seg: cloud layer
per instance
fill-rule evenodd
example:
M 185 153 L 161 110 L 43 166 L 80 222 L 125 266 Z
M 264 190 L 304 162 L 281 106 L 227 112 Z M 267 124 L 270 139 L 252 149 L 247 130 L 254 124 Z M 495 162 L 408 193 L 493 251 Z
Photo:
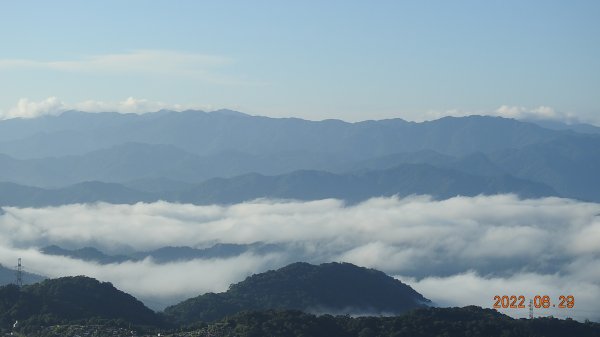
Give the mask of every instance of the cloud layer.
M 158 111 L 162 109 L 177 111 L 181 111 L 189 109 L 212 110 L 211 106 L 173 104 L 129 97 L 122 101 L 116 102 L 89 100 L 72 104 L 66 103 L 55 97 L 49 97 L 41 101 L 33 101 L 26 98 L 20 99 L 15 106 L 11 108 L 5 113 L 0 113 L 0 119 L 21 118 L 34 118 L 49 115 L 58 115 L 69 110 L 75 110 L 93 113 L 104 112 L 135 113 L 139 114 Z
M 155 307 L 204 292 L 225 290 L 230 283 L 240 281 L 247 275 L 301 260 L 311 262 L 344 261 L 382 270 L 405 281 L 427 297 L 442 305 L 459 305 L 476 304 L 490 308 L 494 295 L 550 295 L 556 301 L 559 295 L 574 295 L 577 308 L 537 312 L 556 316 L 599 319 L 600 313 L 595 309 L 600 298 L 600 205 L 557 198 L 522 200 L 510 195 L 472 197 L 458 197 L 436 202 L 427 197 L 393 198 L 377 198 L 349 207 L 337 200 L 303 202 L 262 200 L 229 206 L 200 206 L 159 202 L 150 204 L 122 205 L 70 205 L 52 208 L 34 209 L 5 208 L 5 214 L 0 217 L 0 264 L 13 265 L 17 257 L 22 257 L 29 270 L 53 276 L 84 274 L 110 281 L 120 288 L 143 298 Z M 244 244 L 258 241 L 277 244 L 285 249 L 264 255 L 245 254 L 231 258 L 158 264 L 151 260 L 101 266 L 62 257 L 44 256 L 35 248 L 54 243 L 69 248 L 92 246 L 114 253 L 153 249 L 165 246 L 206 247 L 218 242 Z M 515 316 L 526 316 L 526 310 L 506 309 L 506 313 Z
M 222 56 L 164 50 L 136 50 L 125 53 L 94 55 L 74 60 L 58 60 L 54 61 L 25 59 L 0 59 L 0 69 L 42 69 L 67 72 L 110 73 L 119 73 L 149 74 L 190 77 L 218 82 L 224 80 L 211 73 L 211 69 L 231 64 L 234 60 Z

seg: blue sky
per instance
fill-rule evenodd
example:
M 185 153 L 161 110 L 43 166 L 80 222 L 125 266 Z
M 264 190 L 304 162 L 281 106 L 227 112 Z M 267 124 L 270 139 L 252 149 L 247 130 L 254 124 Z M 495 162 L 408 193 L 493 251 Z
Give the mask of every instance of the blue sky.
M 110 1 L 0 1 L 0 109 L 4 115 L 34 114 L 55 109 L 124 110 L 197 107 L 207 109 L 231 108 L 254 114 L 273 116 L 293 116 L 311 119 L 339 118 L 350 121 L 397 117 L 413 120 L 431 119 L 438 116 L 476 113 L 515 116 L 541 116 L 598 122 L 600 118 L 600 1 L 351 1 Z

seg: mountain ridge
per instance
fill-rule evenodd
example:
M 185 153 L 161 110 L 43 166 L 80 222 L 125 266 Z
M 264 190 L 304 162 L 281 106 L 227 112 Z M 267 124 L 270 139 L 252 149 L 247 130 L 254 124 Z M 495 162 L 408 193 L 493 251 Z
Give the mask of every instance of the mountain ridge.
M 253 173 L 230 178 L 213 178 L 199 184 L 191 184 L 185 188 L 156 193 L 139 191 L 121 184 L 94 181 L 81 183 L 57 189 L 46 189 L 9 183 L 0 183 L 0 205 L 18 207 L 38 207 L 99 202 L 133 204 L 140 202 L 153 202 L 161 200 L 170 202 L 189 203 L 201 205 L 214 203 L 221 204 L 230 204 L 262 198 L 305 200 L 315 200 L 333 198 L 354 202 L 360 202 L 373 197 L 390 196 L 406 196 L 416 194 L 427 194 L 439 199 L 447 199 L 458 195 L 469 196 L 513 193 L 525 198 L 551 196 L 558 195 L 550 186 L 506 175 L 488 177 L 469 174 L 451 169 L 437 168 L 427 164 L 404 164 L 391 169 L 366 171 L 343 174 L 338 174 L 321 171 L 303 170 L 281 175 L 269 176 Z
M 210 293 L 189 299 L 165 309 L 165 314 L 179 322 L 186 324 L 202 321 L 214 321 L 245 310 L 290 309 L 336 313 L 392 313 L 397 314 L 415 308 L 426 306 L 431 302 L 409 286 L 379 271 L 356 266 L 349 263 L 326 263 L 319 265 L 297 262 L 281 268 L 250 276 L 243 281 L 230 286 L 228 291 L 216 294 Z
M 84 276 L 73 276 L 45 280 L 39 283 L 24 286 L 20 288 L 15 285 L 0 286 L 0 321 L 3 326 L 19 321 L 23 324 L 35 324 L 39 322 L 58 324 L 75 321 L 96 319 L 113 320 L 122 319 L 130 323 L 141 325 L 159 326 L 163 324 L 162 318 L 132 296 L 115 288 L 111 283 L 103 282 Z
M 600 172 L 600 134 L 578 133 L 572 130 L 550 130 L 531 123 L 498 117 L 481 116 L 447 117 L 420 123 L 394 119 L 348 123 L 340 120 L 309 121 L 296 118 L 272 118 L 227 111 L 206 112 L 192 110 L 183 112 L 161 111 L 144 115 L 109 113 L 89 114 L 73 111 L 32 120 L 0 120 L 0 181 L 17 184 L 0 186 L 5 195 L 0 197 L 0 205 L 38 206 L 93 202 L 130 203 L 163 200 L 199 203 L 227 203 L 265 197 L 298 199 L 333 198 L 355 201 L 378 196 L 428 194 L 441 198 L 462 195 L 513 193 L 527 197 L 559 196 L 588 201 L 600 201 L 600 191 L 590 187 L 600 183 L 596 170 Z M 391 175 L 387 171 L 401 166 L 404 174 Z M 235 191 L 241 196 L 235 197 L 223 191 Z M 312 184 L 313 192 L 305 188 Z
M 328 153 L 342 153 L 356 160 L 363 159 L 367 156 L 383 155 L 396 152 L 411 152 L 426 149 L 453 155 L 462 155 L 477 151 L 484 152 L 526 145 L 564 135 L 565 131 L 545 129 L 535 124 L 497 117 L 482 116 L 456 117 L 445 117 L 437 120 L 418 123 L 397 119 L 366 121 L 351 123 L 337 120 L 311 121 L 294 118 L 275 118 L 259 116 L 222 114 L 212 114 L 199 111 L 184 111 L 159 114 L 124 115 L 104 113 L 90 114 L 65 114 L 38 120 L 0 121 L 0 134 L 8 129 L 17 129 L 6 132 L 4 138 L 0 138 L 0 152 L 22 159 L 81 154 L 128 142 L 173 145 L 191 153 L 206 155 L 233 149 L 250 154 L 269 154 L 281 152 L 307 150 Z M 44 128 L 44 120 L 49 126 Z

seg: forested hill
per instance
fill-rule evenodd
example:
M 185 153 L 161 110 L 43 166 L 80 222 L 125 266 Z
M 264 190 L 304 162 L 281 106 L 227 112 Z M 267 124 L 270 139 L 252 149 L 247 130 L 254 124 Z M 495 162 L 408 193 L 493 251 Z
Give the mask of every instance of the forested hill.
M 19 321 L 21 325 L 28 326 L 71 323 L 93 320 L 117 320 L 138 325 L 161 325 L 162 321 L 158 314 L 149 309 L 132 296 L 117 289 L 111 284 L 106 282 L 102 283 L 87 277 L 79 276 L 45 280 L 40 283 L 24 286 L 20 288 L 15 285 L 0 286 L 0 325 L 5 329 L 13 325 L 15 321 Z
M 218 310 L 238 311 L 237 304 L 249 304 L 243 298 L 266 307 L 277 307 L 276 303 L 289 303 L 313 304 L 318 292 L 320 303 L 347 305 L 378 302 L 381 309 L 394 301 L 403 302 L 406 311 L 406 298 L 411 299 L 414 308 L 399 315 L 352 317 L 348 315 L 311 314 L 303 311 L 269 309 L 237 312 L 210 323 L 200 321 L 184 322 L 172 322 L 176 318 L 154 313 L 131 296 L 116 289 L 109 283 L 103 283 L 83 276 L 61 278 L 19 288 L 14 285 L 0 287 L 0 334 L 39 337 L 113 336 L 120 335 L 147 337 L 153 336 L 178 337 L 210 336 L 215 337 L 256 337 L 263 336 L 298 337 L 365 337 L 388 336 L 432 337 L 445 336 L 528 337 L 532 336 L 561 337 L 565 336 L 592 337 L 600 336 L 600 324 L 587 321 L 583 323 L 568 319 L 562 320 L 549 317 L 530 319 L 513 319 L 494 310 L 470 306 L 462 308 L 437 308 L 417 305 L 427 300 L 410 288 L 378 271 L 334 263 L 318 266 L 296 263 L 282 269 L 252 276 L 245 281 L 232 286 L 225 296 L 211 295 L 203 302 L 217 305 L 203 314 L 216 314 Z M 348 277 L 356 277 L 356 281 L 349 284 Z M 290 289 L 280 289 L 286 283 Z
M 327 263 L 316 266 L 306 263 L 294 263 L 283 268 L 251 276 L 239 283 L 230 286 L 226 293 L 209 293 L 188 300 L 166 309 L 165 314 L 182 323 L 189 323 L 201 321 L 213 321 L 246 310 L 285 309 L 294 309 L 312 312 L 342 314 L 395 314 L 426 305 L 431 302 L 410 287 L 380 271 L 360 267 L 347 263 Z
M 600 324 L 589 322 L 583 323 L 568 319 L 562 320 L 548 317 L 531 319 L 514 319 L 490 309 L 470 306 L 461 308 L 426 308 L 414 310 L 400 316 L 358 317 L 308 314 L 300 311 L 281 311 L 271 310 L 240 313 L 210 324 L 202 323 L 195 327 L 180 327 L 175 330 L 151 329 L 144 331 L 128 329 L 109 324 L 99 325 L 58 325 L 43 327 L 27 334 L 28 337 L 66 337 L 89 336 L 95 337 L 121 335 L 144 337 L 156 336 L 173 337 L 259 337 L 267 336 L 278 337 L 377 337 L 382 336 L 405 337 L 461 337 L 468 336 L 481 337 L 562 337 L 566 336 L 589 337 L 596 337 L 600 335 Z
M 242 313 L 185 336 L 201 335 L 204 333 L 222 337 L 252 337 L 265 336 L 298 337 L 371 337 L 385 336 L 404 337 L 462 337 L 466 336 L 489 337 L 530 337 L 534 336 L 555 337 L 575 336 L 580 337 L 600 337 L 600 324 L 588 322 L 582 323 L 572 320 L 561 320 L 553 318 L 513 319 L 494 310 L 470 306 L 462 308 L 431 308 L 417 309 L 401 316 L 387 317 L 365 317 L 333 316 L 327 315 L 317 316 L 297 311 L 274 311 Z

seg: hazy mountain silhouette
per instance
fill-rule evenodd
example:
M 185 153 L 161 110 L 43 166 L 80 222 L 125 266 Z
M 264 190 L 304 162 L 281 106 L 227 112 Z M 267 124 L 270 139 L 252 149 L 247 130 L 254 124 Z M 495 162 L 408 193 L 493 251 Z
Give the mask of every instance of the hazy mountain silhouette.
M 118 184 L 97 182 L 86 182 L 62 188 L 56 189 L 45 189 L 34 187 L 24 186 L 12 183 L 0 183 L 0 205 L 6 206 L 33 207 L 56 206 L 60 205 L 81 203 L 106 202 L 117 204 L 131 204 L 143 201 L 156 201 L 157 199 L 154 195 L 134 190 Z
M 65 256 L 80 260 L 96 262 L 101 264 L 120 263 L 131 259 L 130 257 L 123 255 L 108 255 L 93 247 L 87 247 L 76 249 L 71 250 L 60 247 L 56 245 L 52 245 L 41 248 L 40 252 L 47 255 Z
M 570 130 L 579 133 L 596 134 L 600 134 L 600 127 L 594 125 L 583 123 L 574 123 L 568 124 L 563 122 L 550 120 L 524 120 L 524 121 L 533 123 L 538 125 L 547 129 L 556 130 Z
M 524 197 L 535 197 L 556 195 L 552 188 L 546 185 L 520 179 L 507 175 L 492 177 L 476 176 L 449 169 L 443 169 L 424 164 L 407 164 L 381 171 L 367 171 L 348 174 L 336 174 L 318 171 L 300 171 L 278 176 L 265 176 L 257 174 L 251 174 L 228 179 L 214 178 L 180 194 L 179 200 L 198 204 L 217 203 L 233 203 L 260 198 L 274 198 L 308 200 L 314 200 L 328 198 L 337 198 L 353 202 L 362 201 L 372 197 L 397 195 L 426 194 L 442 199 L 453 197 L 458 195 L 469 196 L 484 194 L 514 193 Z
M 600 201 L 600 174 L 600 138 L 589 136 L 573 136 L 535 144 L 518 149 L 508 149 L 490 154 L 490 159 L 503 169 L 510 172 L 519 177 L 543 183 L 553 187 L 561 195 L 582 200 L 595 201 Z
M 600 168 L 600 135 L 593 134 L 594 126 L 585 126 L 583 133 L 573 131 L 583 128 L 561 124 L 553 130 L 531 123 L 496 117 L 473 116 L 457 118 L 448 117 L 419 124 L 398 119 L 349 123 L 337 120 L 309 121 L 293 118 L 272 118 L 246 115 L 235 111 L 223 110 L 215 112 L 187 111 L 181 112 L 163 111 L 141 115 L 109 113 L 94 114 L 70 111 L 58 116 L 0 121 L 0 175 L 0 205 L 41 206 L 102 201 L 114 203 L 130 203 L 163 200 L 199 203 L 229 203 L 263 197 L 307 200 L 333 197 L 355 202 L 376 196 L 430 194 L 437 198 L 465 195 L 512 193 L 525 197 L 556 195 L 584 200 L 600 201 L 597 172 Z
M 350 123 L 337 120 L 311 121 L 294 118 L 272 118 L 247 115 L 225 111 L 209 113 L 198 111 L 170 112 L 166 111 L 141 115 L 106 113 L 93 114 L 73 111 L 57 116 L 48 116 L 29 120 L 21 119 L 0 121 L 0 152 L 16 158 L 36 158 L 71 155 L 79 155 L 129 142 L 172 145 L 188 152 L 200 155 L 216 154 L 225 151 L 236 151 L 253 155 L 261 155 L 300 151 L 334 154 L 357 160 L 399 152 L 413 152 L 427 149 L 450 155 L 462 155 L 474 152 L 486 152 L 508 148 L 519 147 L 555 138 L 564 132 L 545 129 L 533 124 L 495 117 L 474 116 L 458 118 L 448 117 L 429 122 L 417 123 L 396 119 Z
M 155 263 L 165 263 L 197 259 L 227 258 L 240 255 L 247 252 L 251 252 L 255 254 L 264 254 L 282 249 L 274 244 L 266 244 L 258 242 L 250 244 L 239 244 L 219 243 L 206 248 L 196 248 L 184 246 L 176 247 L 168 246 L 148 251 L 131 253 L 126 255 L 108 255 L 96 248 L 92 247 L 87 247 L 76 249 L 66 249 L 56 245 L 46 246 L 39 251 L 48 255 L 65 256 L 76 259 L 95 262 L 102 264 L 119 263 L 127 261 L 138 261 L 148 258 L 152 258 Z
M 16 159 L 9 156 L 0 154 L 0 181 L 7 181 L 25 185 L 41 187 L 62 187 L 88 181 L 96 181 L 122 183 L 137 187 L 146 188 L 146 183 L 152 181 L 168 181 L 169 185 L 161 184 L 165 188 L 176 189 L 177 182 L 197 183 L 216 177 L 231 177 L 252 172 L 270 175 L 287 173 L 300 169 L 338 169 L 343 170 L 348 161 L 333 155 L 305 152 L 289 152 L 270 155 L 252 155 L 234 151 L 226 151 L 211 155 L 201 156 L 184 151 L 171 145 L 132 143 L 125 143 L 105 149 L 97 150 L 81 155 L 35 159 Z
M 0 264 L 0 286 L 5 285 L 12 284 L 16 283 L 16 267 L 6 267 Z M 22 280 L 23 284 L 31 284 L 39 282 L 45 279 L 46 277 L 25 271 L 22 274 Z
M 503 193 L 513 193 L 526 198 L 558 195 L 555 191 L 547 185 L 518 178 L 509 175 L 493 176 L 478 176 L 450 169 L 439 168 L 425 164 L 405 164 L 394 168 L 378 171 L 363 171 L 341 174 L 337 174 L 320 171 L 296 171 L 288 174 L 273 176 L 266 176 L 258 174 L 249 174 L 232 178 L 214 178 L 202 183 L 193 185 L 181 190 L 170 190 L 152 193 L 135 190 L 120 184 L 96 182 L 87 182 L 57 189 L 45 189 L 18 185 L 11 183 L 0 183 L 0 206 L 39 207 L 78 203 L 105 202 L 119 204 L 129 204 L 162 200 L 175 202 L 199 204 L 208 204 L 212 203 L 229 204 L 261 198 L 312 200 L 331 198 L 337 198 L 351 202 L 359 202 L 373 197 L 398 195 L 427 194 L 439 199 L 450 198 L 459 195 L 463 196 L 488 195 Z

